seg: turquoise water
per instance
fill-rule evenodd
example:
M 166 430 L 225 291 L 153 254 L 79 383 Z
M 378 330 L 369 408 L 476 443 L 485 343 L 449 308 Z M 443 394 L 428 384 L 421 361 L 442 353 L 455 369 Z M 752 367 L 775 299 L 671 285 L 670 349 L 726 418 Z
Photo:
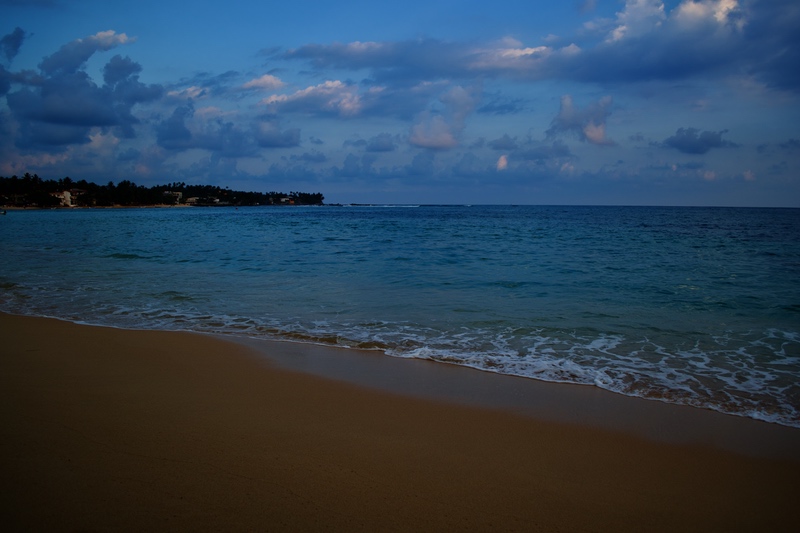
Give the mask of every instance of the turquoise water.
M 800 210 L 711 208 L 473 206 L 290 207 L 13 211 L 0 219 L 0 310 L 13 313 L 57 317 L 73 321 L 131 328 L 189 330 L 338 345 L 377 350 L 391 356 L 427 359 L 545 380 L 588 384 L 624 394 L 698 406 L 800 427 Z

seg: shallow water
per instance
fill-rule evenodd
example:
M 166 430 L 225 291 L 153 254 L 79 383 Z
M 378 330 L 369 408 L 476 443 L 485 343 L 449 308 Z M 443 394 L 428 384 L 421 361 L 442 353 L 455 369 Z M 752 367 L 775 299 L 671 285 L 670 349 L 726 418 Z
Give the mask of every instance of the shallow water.
M 472 206 L 295 207 L 14 211 L 0 221 L 0 310 L 122 327 L 195 330 L 377 349 L 391 356 L 422 358 L 551 381 L 583 383 L 626 394 L 698 406 L 800 427 L 800 210 L 711 208 Z

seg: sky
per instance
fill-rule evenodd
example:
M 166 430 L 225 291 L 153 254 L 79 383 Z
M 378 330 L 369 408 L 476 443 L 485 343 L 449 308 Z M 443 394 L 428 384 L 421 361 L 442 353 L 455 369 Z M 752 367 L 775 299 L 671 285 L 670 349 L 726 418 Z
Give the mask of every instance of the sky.
M 236 190 L 322 192 L 327 203 L 706 205 L 800 207 L 800 3 L 796 0 L 624 0 L 528 1 L 412 0 L 380 2 L 362 0 L 220 1 L 0 0 L 0 176 L 37 174 L 44 179 L 70 178 L 103 184 L 127 179 L 145 187 L 175 182 L 218 185 Z

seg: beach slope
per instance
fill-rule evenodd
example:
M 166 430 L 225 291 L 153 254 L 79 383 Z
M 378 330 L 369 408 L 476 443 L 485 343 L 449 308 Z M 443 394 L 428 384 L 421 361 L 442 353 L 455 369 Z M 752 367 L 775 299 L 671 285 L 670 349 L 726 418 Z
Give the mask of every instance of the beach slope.
M 5 531 L 149 530 L 452 531 L 796 531 L 800 462 L 739 455 L 709 447 L 669 444 L 602 429 L 544 421 L 507 412 L 437 402 L 382 392 L 274 367 L 244 346 L 200 334 L 124 330 L 77 325 L 58 320 L 0 315 L 0 510 Z

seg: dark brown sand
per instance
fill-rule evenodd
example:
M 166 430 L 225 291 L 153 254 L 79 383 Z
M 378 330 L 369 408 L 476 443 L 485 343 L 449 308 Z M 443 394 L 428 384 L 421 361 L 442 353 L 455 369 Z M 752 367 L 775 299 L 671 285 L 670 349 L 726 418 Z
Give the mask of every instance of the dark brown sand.
M 456 404 L 379 391 L 282 368 L 268 362 L 247 347 L 204 335 L 88 327 L 53 320 L 0 315 L 0 526 L 6 531 L 309 531 L 475 531 L 796 531 L 800 525 L 800 460 L 732 453 L 716 446 L 658 441 L 627 431 L 543 419 L 511 411 Z

